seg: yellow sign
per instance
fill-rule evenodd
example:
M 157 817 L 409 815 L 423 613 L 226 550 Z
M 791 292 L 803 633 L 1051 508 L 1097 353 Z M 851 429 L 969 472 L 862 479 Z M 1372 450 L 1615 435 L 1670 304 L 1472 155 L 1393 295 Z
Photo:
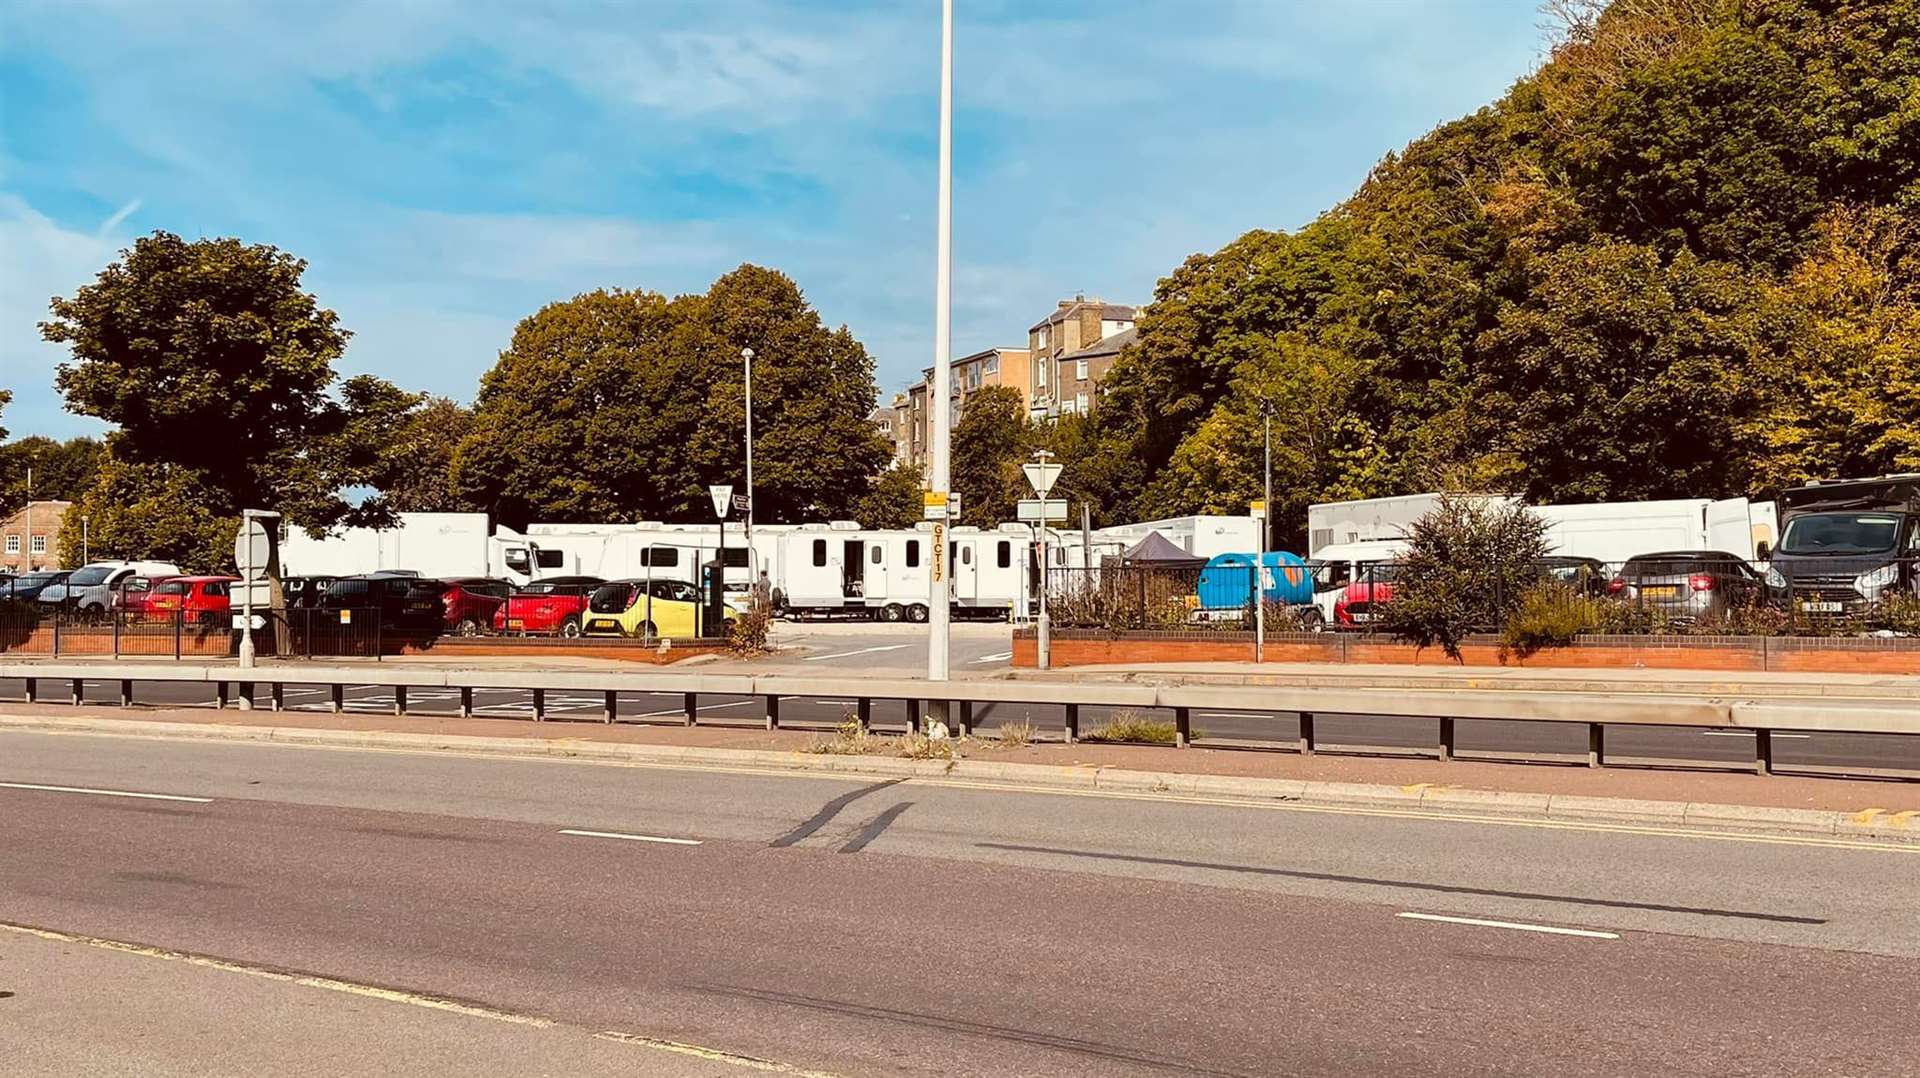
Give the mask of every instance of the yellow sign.
M 1250 505 L 1250 515 L 1258 518 L 1265 516 L 1266 508 L 1266 504 L 1264 500 L 1254 500 Z
M 349 609 L 341 609 L 339 612 L 339 623 L 342 625 L 350 625 L 352 621 L 352 611 Z
M 924 519 L 937 521 L 946 519 L 949 514 L 949 493 L 945 491 L 929 491 L 924 492 Z
M 945 524 L 936 521 L 932 530 L 932 544 L 933 550 L 930 565 L 931 580 L 936 583 L 945 579 L 946 567 L 946 544 L 944 538 Z

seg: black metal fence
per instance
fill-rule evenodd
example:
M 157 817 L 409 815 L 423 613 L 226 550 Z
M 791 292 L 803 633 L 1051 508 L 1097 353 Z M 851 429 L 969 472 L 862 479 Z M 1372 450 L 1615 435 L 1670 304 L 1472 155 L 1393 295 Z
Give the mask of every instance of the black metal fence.
M 1552 557 L 1522 572 L 1486 570 L 1453 574 L 1460 606 L 1479 613 L 1480 631 L 1572 636 L 1581 633 L 1653 635 L 1843 636 L 1847 635 L 1920 636 L 1920 558 L 1844 557 L 1755 562 L 1698 553 L 1608 561 Z M 1164 567 L 1113 565 L 1095 568 L 1050 568 L 1044 578 L 1050 623 L 1056 628 L 1119 631 L 1251 631 L 1259 598 L 1253 566 Z M 1264 613 L 1268 632 L 1335 630 L 1364 633 L 1391 632 L 1391 605 L 1404 582 L 1402 565 L 1383 562 L 1366 564 L 1310 563 L 1303 568 L 1267 567 Z
M 18 655 L 201 658 L 224 658 L 237 654 L 241 635 L 228 612 L 81 610 L 67 605 L 26 601 L 0 601 L 0 651 Z M 259 611 L 260 626 L 253 631 L 256 653 L 308 659 L 326 657 L 381 657 L 431 643 L 439 634 L 434 631 L 404 631 L 384 623 L 379 609 L 331 609 L 293 608 L 280 613 Z

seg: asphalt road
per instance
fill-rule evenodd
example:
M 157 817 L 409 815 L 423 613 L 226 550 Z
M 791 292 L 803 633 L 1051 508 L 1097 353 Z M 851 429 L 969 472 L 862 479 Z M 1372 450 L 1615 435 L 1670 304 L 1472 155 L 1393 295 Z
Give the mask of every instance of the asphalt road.
M 1906 999 L 1920 967 L 1920 924 L 1911 908 L 1920 852 L 1824 839 L 1758 839 L 1604 826 L 1554 826 L 992 789 L 936 781 L 876 782 L 384 752 L 0 733 L 0 817 L 8 821 L 0 920 L 379 988 L 390 1007 L 341 1016 L 326 999 L 315 1021 L 355 1029 L 370 1057 L 418 1061 L 425 1040 L 412 999 L 451 1000 L 498 1015 L 499 1053 L 465 1073 L 525 1073 L 519 1034 L 612 1030 L 845 1075 L 1329 1075 L 1407 1071 L 1467 1075 L 1891 1075 L 1911 1073 L 1920 1038 Z M 119 973 L 74 950 L 34 953 L 30 967 L 0 948 L 0 1012 L 59 1022 L 132 1073 L 255 1073 L 205 1026 L 156 1020 L 167 1000 L 146 993 L 122 1014 L 99 1001 Z M 10 1074 L 72 1073 L 78 1048 L 19 1028 L 0 1033 Z M 274 1005 L 235 999 L 230 1019 Z M 81 1002 L 64 1018 L 47 994 Z M 200 1014 L 204 999 L 179 999 L 180 1014 Z
M 1743 767 L 1754 759 L 1751 732 L 1612 726 L 1607 729 L 1607 752 L 1613 762 Z M 1920 772 L 1920 745 L 1908 738 L 1849 735 L 1779 733 L 1774 738 L 1776 767 Z M 1537 759 L 1586 759 L 1585 730 L 1540 724 L 1464 720 L 1455 724 L 1457 753 Z M 1435 722 L 1383 716 L 1320 715 L 1316 719 L 1316 744 L 1324 751 L 1385 752 L 1432 752 L 1439 736 Z M 1199 710 L 1190 717 L 1198 741 L 1287 744 L 1298 737 L 1298 715 Z M 993 705 L 975 710 L 975 732 L 989 735 L 1004 723 L 1027 723 L 1040 741 L 1063 737 L 1065 710 L 1057 706 Z M 829 729 L 853 714 L 853 698 L 788 698 L 781 702 L 782 725 Z M 759 697 L 701 696 L 698 702 L 702 723 L 762 726 L 767 709 Z M 678 723 L 683 715 L 683 701 L 678 694 L 632 694 L 619 697 L 618 721 Z M 168 706 L 214 706 L 216 690 L 210 685 L 151 683 L 136 688 L 139 703 Z M 561 721 L 601 721 L 604 711 L 604 695 L 594 692 L 554 693 L 546 695 L 547 717 Z M 476 715 L 530 721 L 534 712 L 530 691 L 475 690 Z M 457 714 L 459 691 L 415 688 L 408 691 L 408 712 Z M 392 690 L 359 684 L 346 692 L 346 710 L 388 714 L 392 708 Z M 284 699 L 291 710 L 323 711 L 331 707 L 327 689 L 314 686 L 289 686 Z M 905 729 L 909 703 L 884 701 L 874 705 L 873 722 L 877 729 Z M 87 682 L 87 698 L 95 704 L 117 704 L 118 683 Z M 1093 731 L 1115 716 L 1108 708 L 1082 708 L 1081 732 Z M 0 701 L 25 700 L 24 682 L 0 679 Z M 65 687 L 42 686 L 43 700 Z M 267 691 L 261 687 L 257 697 L 264 708 Z M 1171 720 L 1171 714 L 1147 716 Z

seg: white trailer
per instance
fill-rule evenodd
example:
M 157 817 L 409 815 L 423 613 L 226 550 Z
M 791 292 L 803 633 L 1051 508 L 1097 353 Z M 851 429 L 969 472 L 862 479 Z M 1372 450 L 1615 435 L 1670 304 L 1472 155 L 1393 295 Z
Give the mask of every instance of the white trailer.
M 1251 516 L 1209 515 L 1194 515 L 1144 522 L 1111 526 L 1095 530 L 1093 536 L 1095 547 L 1117 546 L 1122 552 L 1155 531 L 1191 554 L 1205 559 L 1224 553 L 1252 553 L 1258 548 L 1260 535 L 1259 522 Z M 1067 526 L 1059 531 L 1075 547 L 1081 546 L 1076 529 Z
M 282 573 L 287 576 L 351 576 L 385 570 L 414 570 L 427 577 L 495 576 L 503 567 L 489 535 L 485 513 L 402 513 L 396 527 L 385 529 L 347 528 L 315 540 L 299 527 L 286 526 L 282 534 L 279 553 Z
M 1752 560 L 1761 541 L 1771 543 L 1776 532 L 1773 503 L 1753 503 L 1744 498 L 1714 500 L 1701 498 L 1634 502 L 1569 504 L 1529 507 L 1547 523 L 1547 537 L 1555 554 L 1618 563 L 1640 554 L 1679 550 L 1724 550 Z M 1311 505 L 1308 511 L 1309 559 L 1316 559 L 1330 546 L 1402 539 L 1415 522 L 1438 507 L 1445 494 L 1424 494 Z M 1491 507 L 1519 501 L 1511 495 L 1456 495 Z

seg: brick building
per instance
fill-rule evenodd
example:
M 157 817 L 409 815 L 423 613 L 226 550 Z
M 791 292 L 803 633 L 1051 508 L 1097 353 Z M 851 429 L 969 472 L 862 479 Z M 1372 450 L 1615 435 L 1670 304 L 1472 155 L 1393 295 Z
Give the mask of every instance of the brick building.
M 65 517 L 72 504 L 66 501 L 35 501 L 0 522 L 0 571 L 17 574 L 37 569 L 63 569 L 59 554 L 61 532 Z
M 1099 383 L 1122 349 L 1135 338 L 1138 311 L 1133 307 L 1080 296 L 1059 302 L 1054 312 L 1029 329 L 1030 375 L 1029 410 L 1036 418 L 1088 410 Z
M 1020 394 L 1022 411 L 1029 413 L 1032 409 L 1030 355 L 1026 349 L 991 348 L 950 361 L 950 421 L 955 427 L 960 423 L 970 396 L 985 388 L 999 385 L 1013 388 Z M 904 420 L 904 435 L 896 443 L 902 447 L 902 461 L 924 467 L 927 458 L 930 415 L 927 395 L 934 370 L 930 367 L 923 370 L 922 380 L 910 387 L 903 399 L 896 398 L 896 410 Z

